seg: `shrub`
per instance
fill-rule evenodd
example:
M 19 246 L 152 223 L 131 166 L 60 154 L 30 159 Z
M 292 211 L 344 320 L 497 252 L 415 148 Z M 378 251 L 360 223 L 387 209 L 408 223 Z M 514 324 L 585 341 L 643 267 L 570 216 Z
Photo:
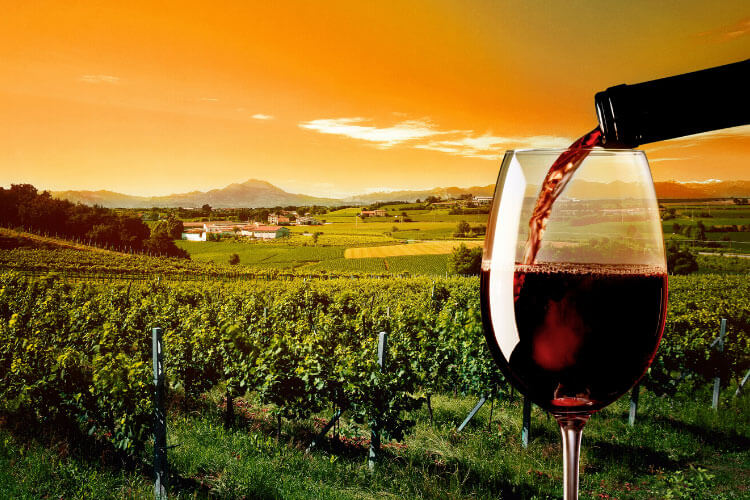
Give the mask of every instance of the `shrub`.
M 448 268 L 450 273 L 465 275 L 478 275 L 481 269 L 482 247 L 477 247 L 470 249 L 463 243 L 454 249 L 448 260 Z

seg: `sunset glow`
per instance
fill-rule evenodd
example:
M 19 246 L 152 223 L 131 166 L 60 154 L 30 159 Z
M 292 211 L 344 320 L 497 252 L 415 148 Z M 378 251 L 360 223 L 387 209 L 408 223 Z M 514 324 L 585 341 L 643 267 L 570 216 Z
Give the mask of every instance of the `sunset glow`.
M 189 2 L 14 2 L 5 7 L 0 35 L 0 185 L 27 182 L 44 189 L 104 189 L 138 195 L 156 195 L 216 188 L 256 177 L 292 192 L 334 196 L 378 190 L 493 184 L 503 152 L 509 148 L 563 147 L 596 125 L 593 95 L 609 86 L 642 81 L 743 60 L 750 54 L 750 19 L 746 2 L 684 2 L 671 6 L 639 1 L 603 6 L 599 3 L 458 1 L 400 2 Z M 656 180 L 749 179 L 750 126 L 645 146 Z

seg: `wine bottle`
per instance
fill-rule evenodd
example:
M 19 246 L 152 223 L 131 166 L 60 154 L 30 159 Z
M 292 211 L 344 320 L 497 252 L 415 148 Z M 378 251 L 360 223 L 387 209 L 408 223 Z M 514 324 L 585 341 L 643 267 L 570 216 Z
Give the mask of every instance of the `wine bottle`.
M 631 85 L 617 85 L 595 95 L 595 103 L 604 146 L 608 148 L 632 148 L 639 145 L 718 129 L 750 124 L 750 58 L 743 61 L 694 72 Z

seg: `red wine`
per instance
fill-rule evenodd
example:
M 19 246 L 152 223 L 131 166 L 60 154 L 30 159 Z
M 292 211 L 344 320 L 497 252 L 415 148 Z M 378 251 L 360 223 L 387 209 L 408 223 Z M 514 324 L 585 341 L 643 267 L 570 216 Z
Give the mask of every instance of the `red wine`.
M 482 271 L 482 306 L 487 340 L 502 370 L 536 404 L 554 413 L 589 412 L 598 410 L 614 401 L 631 388 L 647 370 L 657 350 L 664 326 L 667 296 L 667 277 L 662 269 L 637 265 L 538 264 L 529 266 L 517 265 L 514 275 L 514 307 L 517 336 L 509 344 L 507 332 L 496 335 L 490 292 L 490 271 Z
M 602 133 L 600 129 L 596 128 L 576 141 L 564 152 L 559 156 L 550 168 L 544 180 L 529 223 L 529 234 L 524 253 L 523 263 L 528 265 L 533 264 L 540 248 L 543 235 L 555 201 L 563 191 L 576 170 L 587 156 L 592 148 L 601 144 Z

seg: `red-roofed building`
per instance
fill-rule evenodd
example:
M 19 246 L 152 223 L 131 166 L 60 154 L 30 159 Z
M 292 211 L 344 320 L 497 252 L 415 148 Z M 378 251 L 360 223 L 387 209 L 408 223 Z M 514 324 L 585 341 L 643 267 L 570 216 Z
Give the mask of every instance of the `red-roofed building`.
M 360 214 L 361 217 L 384 217 L 388 216 L 386 210 L 380 209 L 375 209 L 377 210 L 372 210 L 370 211 L 366 210 L 362 210 Z

